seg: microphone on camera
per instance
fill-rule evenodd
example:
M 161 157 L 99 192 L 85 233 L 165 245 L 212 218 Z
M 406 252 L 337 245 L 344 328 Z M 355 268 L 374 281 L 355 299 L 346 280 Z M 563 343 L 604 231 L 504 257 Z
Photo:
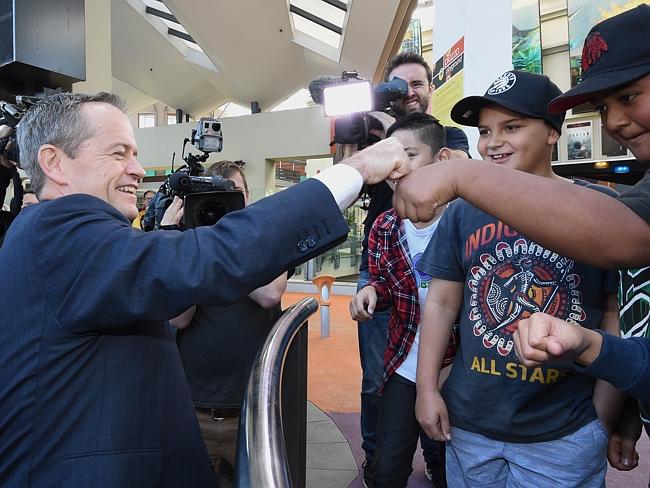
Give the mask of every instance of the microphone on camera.
M 340 76 L 324 75 L 313 80 L 309 83 L 308 88 L 309 92 L 314 103 L 321 105 L 323 104 L 323 92 L 325 88 L 328 88 L 333 86 L 337 86 L 345 82 Z

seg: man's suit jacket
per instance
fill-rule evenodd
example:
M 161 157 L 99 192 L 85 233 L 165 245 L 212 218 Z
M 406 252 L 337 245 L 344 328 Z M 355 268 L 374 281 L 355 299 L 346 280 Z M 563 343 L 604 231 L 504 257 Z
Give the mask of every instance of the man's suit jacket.
M 0 251 L 0 469 L 0 486 L 23 487 L 200 487 L 213 485 L 208 458 L 198 427 L 172 331 L 166 321 L 194 304 L 227 304 L 245 297 L 250 291 L 272 280 L 288 267 L 296 265 L 344 240 L 349 229 L 328 189 L 320 181 L 310 180 L 224 217 L 217 225 L 180 232 L 171 231 L 146 233 L 132 228 L 129 222 L 110 205 L 94 197 L 79 193 L 27 208 L 14 223 Z

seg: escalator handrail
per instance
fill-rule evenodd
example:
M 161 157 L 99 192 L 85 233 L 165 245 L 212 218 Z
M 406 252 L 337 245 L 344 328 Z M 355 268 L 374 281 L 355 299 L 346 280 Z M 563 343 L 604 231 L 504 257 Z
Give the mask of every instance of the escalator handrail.
M 252 368 L 241 412 L 238 443 L 236 480 L 238 488 L 288 488 L 292 487 L 285 446 L 282 423 L 281 394 L 282 374 L 286 355 L 294 337 L 310 316 L 318 310 L 318 302 L 313 298 L 304 298 L 285 312 L 275 324 L 258 354 Z

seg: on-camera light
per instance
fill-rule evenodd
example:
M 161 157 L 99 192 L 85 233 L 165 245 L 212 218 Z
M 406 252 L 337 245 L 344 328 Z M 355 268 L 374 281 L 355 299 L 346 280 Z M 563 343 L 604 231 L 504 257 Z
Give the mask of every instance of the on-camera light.
M 356 83 L 348 83 L 336 86 L 328 87 L 323 90 L 323 94 L 324 108 L 326 116 L 335 116 L 344 115 L 357 112 L 366 112 L 372 110 L 372 88 L 370 82 L 364 81 Z

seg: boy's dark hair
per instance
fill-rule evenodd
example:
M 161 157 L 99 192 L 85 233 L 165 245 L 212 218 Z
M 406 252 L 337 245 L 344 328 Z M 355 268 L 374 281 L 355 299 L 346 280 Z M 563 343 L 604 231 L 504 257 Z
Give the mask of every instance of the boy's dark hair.
M 430 146 L 432 155 L 434 155 L 442 148 L 446 146 L 446 136 L 445 129 L 437 119 L 431 115 L 417 112 L 413 112 L 400 117 L 397 121 L 388 128 L 386 136 L 389 137 L 395 132 L 399 130 L 408 130 L 414 133 L 421 142 Z
M 387 64 L 384 76 L 384 81 L 390 81 L 389 77 L 392 71 L 397 67 L 404 64 L 419 64 L 424 67 L 429 84 L 432 84 L 432 73 L 431 69 L 422 56 L 412 52 L 404 52 L 396 55 Z

